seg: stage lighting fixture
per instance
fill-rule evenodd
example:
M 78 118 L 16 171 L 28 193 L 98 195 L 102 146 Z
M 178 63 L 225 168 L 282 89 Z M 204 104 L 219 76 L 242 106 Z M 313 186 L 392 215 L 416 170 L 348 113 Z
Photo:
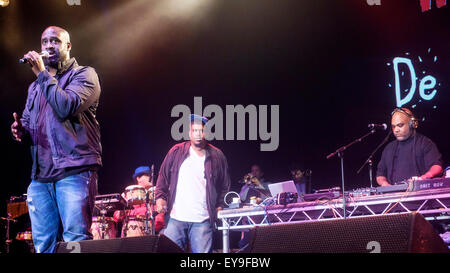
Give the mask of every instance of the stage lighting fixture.
M 8 0 L 0 0 L 0 5 L 1 7 L 5 7 L 9 5 L 10 1 Z

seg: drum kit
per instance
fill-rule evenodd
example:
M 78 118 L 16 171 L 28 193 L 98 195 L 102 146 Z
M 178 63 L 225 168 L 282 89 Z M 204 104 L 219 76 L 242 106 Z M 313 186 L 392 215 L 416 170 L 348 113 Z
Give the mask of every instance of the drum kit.
M 154 191 L 154 187 L 147 191 L 143 186 L 137 185 L 133 185 L 126 187 L 122 195 L 118 194 L 98 195 L 96 196 L 95 207 L 95 215 L 92 220 L 91 231 L 94 240 L 117 238 L 117 230 L 121 230 L 120 237 L 132 237 L 150 235 L 156 234 L 154 228 L 155 224 L 154 213 L 150 209 L 150 204 L 153 209 L 155 207 L 153 203 L 154 199 L 153 195 Z M 142 206 L 145 205 L 145 215 L 130 215 L 130 211 L 134 209 L 135 206 Z M 113 214 L 118 211 L 121 211 L 125 217 L 118 223 L 115 222 L 113 217 L 107 216 Z M 122 225 L 121 229 L 116 227 L 117 223 Z
M 128 216 L 124 222 L 121 235 L 122 238 L 127 237 L 135 237 L 142 236 L 146 235 L 145 226 L 145 217 L 138 215 L 136 216 Z
M 124 194 L 127 201 L 128 205 L 140 205 L 144 203 L 146 199 L 146 191 L 144 187 L 139 185 L 131 185 L 126 188 Z
M 114 220 L 110 217 L 99 216 L 95 216 L 92 218 L 91 231 L 94 240 L 103 239 L 107 239 L 116 238 L 116 226 Z

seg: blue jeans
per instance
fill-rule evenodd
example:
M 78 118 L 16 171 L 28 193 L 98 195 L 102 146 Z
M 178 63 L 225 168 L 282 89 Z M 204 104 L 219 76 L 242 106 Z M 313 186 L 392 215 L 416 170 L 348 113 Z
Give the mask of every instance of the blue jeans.
M 28 188 L 27 195 L 28 208 L 31 221 L 33 242 L 37 253 L 49 253 L 54 252 L 58 241 L 62 238 L 66 241 L 76 241 L 92 239 L 90 228 L 95 199 L 97 192 L 97 172 L 86 171 L 79 174 L 70 176 L 53 183 L 44 183 L 33 180 Z
M 161 232 L 166 236 L 181 247 L 184 251 L 186 248 L 188 240 L 193 253 L 209 253 L 212 251 L 213 231 L 209 219 L 199 223 L 193 222 L 186 222 L 180 221 L 170 218 L 168 222 L 167 227 Z

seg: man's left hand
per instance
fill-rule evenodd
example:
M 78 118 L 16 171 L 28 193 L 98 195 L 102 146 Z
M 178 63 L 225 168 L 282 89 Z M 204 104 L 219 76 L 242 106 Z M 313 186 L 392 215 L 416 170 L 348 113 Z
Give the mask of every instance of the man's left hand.
M 24 58 L 28 58 L 28 62 L 30 65 L 34 74 L 35 74 L 37 77 L 39 73 L 45 70 L 45 65 L 42 58 L 39 53 L 38 53 L 34 51 L 29 51 L 28 53 L 24 55 Z
M 426 174 L 425 174 L 421 176 L 420 175 L 420 180 L 424 180 L 432 178 L 428 175 Z

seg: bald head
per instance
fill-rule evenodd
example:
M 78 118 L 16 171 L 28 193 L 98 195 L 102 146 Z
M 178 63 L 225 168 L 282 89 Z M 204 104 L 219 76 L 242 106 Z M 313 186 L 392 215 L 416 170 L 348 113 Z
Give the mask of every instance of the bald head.
M 68 32 L 64 29 L 60 27 L 56 26 L 51 26 L 46 28 L 43 32 L 41 36 L 41 50 L 46 51 L 50 54 L 49 58 L 44 59 L 47 65 L 53 67 L 57 67 L 58 62 L 63 62 L 70 59 L 70 53 L 71 47 L 70 36 Z
M 46 28 L 42 34 L 43 37 L 45 33 L 51 33 L 62 38 L 64 41 L 70 43 L 70 36 L 68 32 L 64 29 L 60 27 L 56 26 L 50 26 Z
M 402 141 L 406 140 L 411 136 L 414 134 L 414 128 L 410 128 L 410 122 L 413 115 L 411 111 L 410 110 L 406 108 L 402 108 L 401 111 L 395 111 L 392 115 L 391 123 L 393 132 L 395 137 L 398 139 L 396 140 Z

